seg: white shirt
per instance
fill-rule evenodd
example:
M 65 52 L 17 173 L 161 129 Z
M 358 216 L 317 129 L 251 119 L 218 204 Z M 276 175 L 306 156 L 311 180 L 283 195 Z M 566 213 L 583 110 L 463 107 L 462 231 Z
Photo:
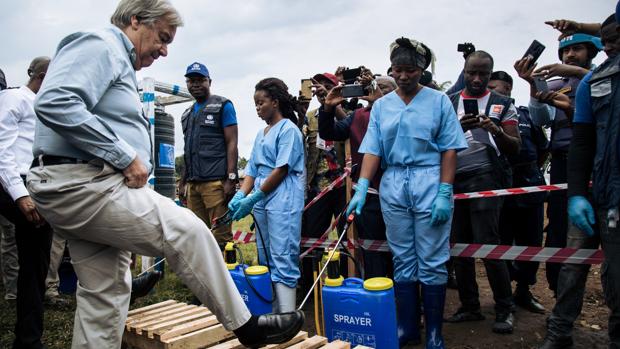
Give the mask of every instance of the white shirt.
M 0 91 L 0 183 L 5 191 L 11 196 L 13 200 L 29 195 L 20 175 L 26 175 L 33 160 L 32 146 L 34 141 L 35 123 L 36 118 L 34 108 L 35 93 L 26 86 L 22 86 L 18 89 L 11 89 Z

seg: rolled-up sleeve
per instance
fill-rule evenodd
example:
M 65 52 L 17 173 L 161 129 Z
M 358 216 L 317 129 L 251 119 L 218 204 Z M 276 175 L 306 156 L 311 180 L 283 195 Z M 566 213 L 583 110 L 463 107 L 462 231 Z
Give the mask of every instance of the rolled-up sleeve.
M 550 126 L 553 120 L 556 112 L 555 108 L 547 104 L 539 102 L 537 99 L 531 98 L 529 104 L 530 117 L 534 125 L 539 126 Z
M 126 168 L 136 156 L 136 151 L 126 141 L 119 137 L 108 123 L 102 118 L 90 112 L 98 103 L 102 97 L 119 77 L 118 67 L 120 58 L 113 52 L 103 40 L 95 36 L 88 36 L 78 39 L 79 43 L 70 44 L 61 49 L 53 60 L 48 71 L 43 85 L 35 101 L 35 109 L 38 119 L 45 125 L 63 137 L 75 147 L 98 158 L 101 158 L 120 169 Z

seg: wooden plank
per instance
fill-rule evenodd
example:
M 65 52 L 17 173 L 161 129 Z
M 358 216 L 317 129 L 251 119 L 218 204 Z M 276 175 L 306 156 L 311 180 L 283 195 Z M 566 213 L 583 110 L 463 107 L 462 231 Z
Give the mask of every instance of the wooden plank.
M 159 326 L 164 324 L 181 319 L 185 321 L 189 321 L 189 319 L 184 319 L 189 316 L 200 315 L 202 317 L 206 317 L 212 315 L 212 314 L 208 309 L 200 307 L 197 307 L 187 310 L 164 317 L 157 319 L 155 319 L 145 323 L 140 323 L 140 328 L 144 331 L 150 332 L 166 326 Z
M 287 348 L 292 345 L 300 342 L 303 340 L 308 338 L 307 332 L 301 331 L 289 341 L 285 343 L 281 344 L 268 345 L 264 348 L 273 349 L 282 349 Z M 208 348 L 211 349 L 242 349 L 246 347 L 241 344 L 238 339 L 234 339 Z
M 164 349 L 189 349 L 204 348 L 211 345 L 234 336 L 232 332 L 227 331 L 221 324 L 213 326 L 190 333 L 164 341 Z
M 178 317 L 179 315 L 195 309 L 202 309 L 210 313 L 206 308 L 199 308 L 195 306 L 187 306 L 170 309 L 166 311 L 160 313 L 149 315 L 139 319 L 137 319 L 127 323 L 126 326 L 129 330 L 135 330 L 138 334 L 145 328 L 156 323 L 160 322 L 165 321 L 171 317 Z
M 326 345 L 321 347 L 323 349 L 350 349 L 351 345 L 349 342 L 347 342 L 340 340 L 336 340 Z
M 178 303 L 177 301 L 173 300 L 168 300 L 166 301 L 154 304 L 144 307 L 132 310 L 128 312 L 128 317 L 130 317 L 140 313 L 158 308 L 169 305 L 173 304 Z
M 294 345 L 289 347 L 289 349 L 312 349 L 319 348 L 324 345 L 327 344 L 327 338 L 320 336 L 316 336 L 316 335 L 312 337 Z
M 152 338 L 156 335 L 159 335 L 160 337 L 169 330 L 177 326 L 188 323 L 195 320 L 208 318 L 213 315 L 209 312 L 205 313 L 199 313 L 193 314 L 172 320 L 152 325 L 151 327 L 145 329 L 147 336 Z
M 176 337 L 195 331 L 214 325 L 218 323 L 218 321 L 215 316 L 209 316 L 209 317 L 193 321 L 180 325 L 174 327 L 164 333 L 158 335 L 156 332 L 155 338 L 163 342 L 169 339 Z
M 165 313 L 171 310 L 183 308 L 187 306 L 186 304 L 182 303 L 178 303 L 176 304 L 168 305 L 163 307 L 151 310 L 135 315 L 131 317 L 126 320 L 126 324 L 130 324 L 140 320 L 146 317 L 151 317 L 158 314 Z
M 148 339 L 148 338 L 131 333 L 125 332 L 123 336 L 122 342 L 127 345 L 131 348 L 140 349 L 166 349 L 163 343 Z

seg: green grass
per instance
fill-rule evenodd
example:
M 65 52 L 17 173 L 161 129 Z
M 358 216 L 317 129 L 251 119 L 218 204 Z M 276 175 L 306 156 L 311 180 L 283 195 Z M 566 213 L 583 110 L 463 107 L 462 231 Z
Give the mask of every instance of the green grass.
M 75 296 L 62 296 L 70 300 L 71 308 L 63 309 L 56 309 L 48 307 L 45 310 L 45 317 L 43 342 L 51 349 L 63 349 L 70 348 L 73 328 L 73 321 L 75 305 Z M 129 308 L 133 309 L 171 299 L 183 302 L 189 302 L 193 297 L 190 291 L 166 265 L 165 278 L 159 282 L 155 289 L 150 295 L 139 300 Z M 0 284 L 0 348 L 11 348 L 14 337 L 13 330 L 15 322 L 15 302 L 4 301 L 4 288 Z M 256 263 L 256 244 L 239 245 L 246 261 L 252 261 L 251 265 Z M 239 230 L 248 231 L 251 223 L 251 216 L 233 224 L 233 231 Z M 134 269 L 134 276 L 140 269 L 139 263 Z

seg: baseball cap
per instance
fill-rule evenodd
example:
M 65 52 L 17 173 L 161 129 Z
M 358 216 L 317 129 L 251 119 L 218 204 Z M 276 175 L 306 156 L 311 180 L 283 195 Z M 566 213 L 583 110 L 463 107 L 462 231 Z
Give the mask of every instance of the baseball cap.
M 190 64 L 187 68 L 185 76 L 186 77 L 191 74 L 195 74 L 200 75 L 206 77 L 210 77 L 209 72 L 205 65 L 202 64 L 198 62 L 193 62 L 195 63 Z
M 313 76 L 313 79 L 317 81 L 322 80 L 327 80 L 331 82 L 335 85 L 337 85 L 339 84 L 339 80 L 338 79 L 334 74 L 328 73 L 327 72 L 322 74 L 317 74 Z

